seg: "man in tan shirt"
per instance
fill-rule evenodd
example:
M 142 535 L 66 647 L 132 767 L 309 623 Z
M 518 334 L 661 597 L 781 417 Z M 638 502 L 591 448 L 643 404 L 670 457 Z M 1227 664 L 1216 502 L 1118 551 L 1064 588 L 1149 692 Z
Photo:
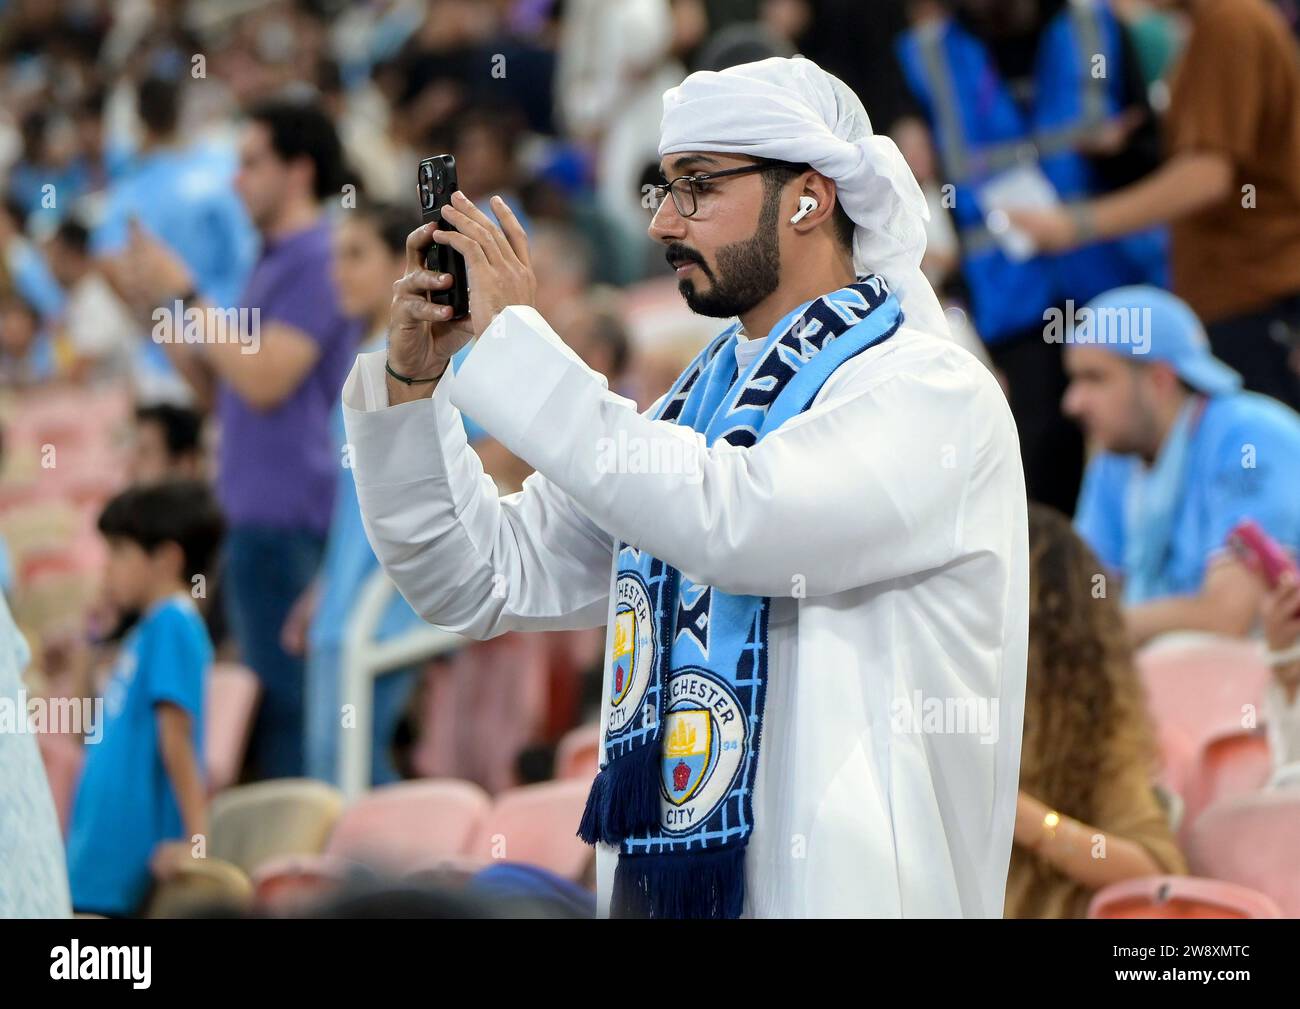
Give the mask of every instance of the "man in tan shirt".
M 1135 184 L 1088 202 L 1046 211 L 1015 211 L 1011 221 L 1032 236 L 1041 250 L 1061 251 L 1094 237 L 1109 238 L 1166 222 L 1171 226 L 1172 287 L 1203 319 L 1215 355 L 1242 374 L 1247 388 L 1274 396 L 1300 410 L 1297 335 L 1300 330 L 1300 63 L 1296 43 L 1280 14 L 1265 0 L 1161 0 L 1159 5 L 1179 8 L 1190 14 L 1192 31 L 1171 83 L 1171 100 L 1165 122 L 1169 158 L 1160 169 Z

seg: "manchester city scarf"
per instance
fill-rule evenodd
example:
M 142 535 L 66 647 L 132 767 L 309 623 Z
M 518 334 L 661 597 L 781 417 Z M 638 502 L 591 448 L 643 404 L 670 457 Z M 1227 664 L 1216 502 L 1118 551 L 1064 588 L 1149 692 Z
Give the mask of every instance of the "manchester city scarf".
M 761 735 L 767 667 L 768 597 L 734 595 L 689 581 L 675 567 L 619 542 L 610 668 L 609 718 L 604 728 L 605 761 L 593 784 L 578 834 L 589 843 L 602 842 L 620 846 L 611 913 L 617 917 L 739 918 L 744 904 L 744 849 L 753 828 L 752 793 Z M 808 407 L 837 366 L 894 334 L 904 319 L 899 302 L 880 277 L 871 275 L 793 310 L 774 327 L 756 358 L 739 375 L 734 351 L 739 325 L 733 325 L 705 348 L 678 378 L 654 417 L 703 432 L 707 446 L 720 441 L 747 448 Z

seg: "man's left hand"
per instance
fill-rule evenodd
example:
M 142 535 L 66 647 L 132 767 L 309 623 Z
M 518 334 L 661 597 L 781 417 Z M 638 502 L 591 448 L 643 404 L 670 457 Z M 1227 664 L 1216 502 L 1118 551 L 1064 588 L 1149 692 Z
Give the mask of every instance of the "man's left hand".
M 500 311 L 510 305 L 533 305 L 536 289 L 536 279 L 531 268 L 525 232 L 512 211 L 500 197 L 492 197 L 492 206 L 501 223 L 500 227 L 480 210 L 462 192 L 455 192 L 452 203 L 442 209 L 443 218 L 457 231 L 436 231 L 432 237 L 435 243 L 449 245 L 464 256 L 467 265 L 470 303 L 470 319 L 475 336 L 480 336 Z

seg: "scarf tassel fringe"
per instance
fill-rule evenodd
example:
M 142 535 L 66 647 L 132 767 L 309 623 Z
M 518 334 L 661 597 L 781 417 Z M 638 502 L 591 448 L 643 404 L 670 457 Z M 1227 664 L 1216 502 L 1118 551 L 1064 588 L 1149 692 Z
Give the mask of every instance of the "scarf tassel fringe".
M 609 762 L 597 775 L 593 782 L 577 835 L 588 844 L 597 843 L 619 844 L 627 837 L 656 830 L 660 822 L 660 799 L 661 753 L 656 741 L 638 746 Z
M 743 909 L 745 889 L 744 864 L 745 844 L 734 844 L 723 848 L 640 855 L 622 855 L 618 861 L 612 897 L 613 917 L 680 919 L 738 919 Z

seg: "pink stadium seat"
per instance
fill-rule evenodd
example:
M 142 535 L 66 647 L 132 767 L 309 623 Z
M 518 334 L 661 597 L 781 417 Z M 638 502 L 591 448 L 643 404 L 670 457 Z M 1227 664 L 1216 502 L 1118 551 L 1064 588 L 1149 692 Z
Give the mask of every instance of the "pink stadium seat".
M 589 789 L 589 781 L 572 779 L 548 782 L 511 789 L 498 795 L 485 824 L 467 853 L 478 857 L 527 863 L 550 870 L 569 879 L 578 879 L 589 862 L 592 849 L 576 836 Z
M 208 680 L 206 699 L 205 742 L 205 761 L 207 769 L 209 794 L 214 794 L 234 784 L 238 778 L 250 732 L 260 690 L 259 682 L 255 674 L 244 666 L 232 663 L 216 663 Z
M 557 746 L 554 775 L 555 779 L 580 779 L 589 783 L 597 772 L 601 743 L 601 730 L 598 724 L 580 726 L 571 730 L 563 736 Z
M 227 788 L 217 793 L 210 802 L 208 854 L 235 865 L 251 877 L 268 861 L 293 855 L 321 854 L 345 806 L 341 791 L 324 782 L 306 778 L 278 778 Z
M 84 746 L 71 736 L 43 732 L 38 734 L 38 743 L 61 826 L 66 831 L 84 757 Z
M 326 853 L 401 874 L 423 867 L 442 856 L 450 857 L 466 852 L 481 827 L 492 803 L 484 791 L 470 782 L 447 779 L 403 782 L 374 789 L 343 811 L 326 846 Z
M 1202 813 L 1193 827 L 1186 848 L 1192 872 L 1236 883 L 1258 890 L 1273 899 L 1286 917 L 1300 918 L 1300 787 L 1272 789 L 1226 799 L 1216 803 Z
M 1204 744 L 1190 768 L 1183 792 L 1185 807 L 1182 835 L 1187 838 L 1199 814 L 1216 801 L 1261 790 L 1269 781 L 1272 765 L 1267 738 L 1260 731 L 1232 733 L 1215 738 Z
M 1090 919 L 1146 918 L 1282 918 L 1282 913 L 1275 902 L 1263 894 L 1249 888 L 1216 880 L 1177 876 L 1153 876 L 1128 880 L 1108 886 L 1097 892 L 1090 903 L 1087 915 Z
M 1251 704 L 1258 713 L 1270 672 L 1255 642 L 1232 639 L 1205 639 L 1190 643 L 1171 644 L 1139 651 L 1137 661 L 1162 747 L 1170 740 L 1180 736 L 1188 744 L 1181 758 L 1193 757 L 1207 741 L 1217 737 L 1243 731 L 1243 708 Z M 1169 760 L 1179 761 L 1179 746 L 1166 753 L 1166 783 L 1185 782 L 1189 767 L 1169 766 Z
M 1157 779 L 1158 783 L 1181 796 L 1186 789 L 1186 779 L 1195 758 L 1196 751 L 1183 733 L 1172 725 L 1156 724 L 1156 731 L 1161 762 L 1161 769 Z

